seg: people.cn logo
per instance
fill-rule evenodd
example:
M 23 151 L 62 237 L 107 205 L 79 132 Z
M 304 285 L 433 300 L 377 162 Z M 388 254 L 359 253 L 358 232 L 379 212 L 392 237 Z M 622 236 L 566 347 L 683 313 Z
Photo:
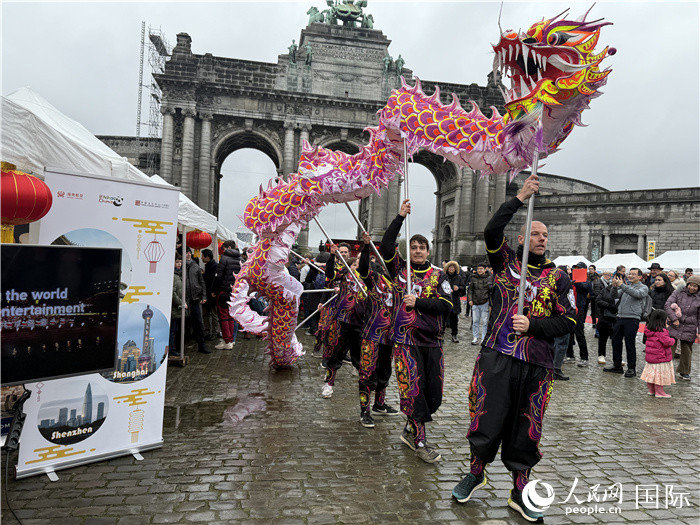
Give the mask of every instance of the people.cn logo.
M 57 191 L 57 197 L 61 198 L 65 198 L 65 192 L 63 191 Z
M 536 491 L 536 487 L 540 480 L 532 480 L 527 483 L 523 490 L 522 495 L 524 505 L 533 512 L 542 512 L 549 508 L 555 498 L 554 491 L 551 485 L 542 481 L 541 484 L 545 489 L 547 493 L 547 497 L 541 497 Z

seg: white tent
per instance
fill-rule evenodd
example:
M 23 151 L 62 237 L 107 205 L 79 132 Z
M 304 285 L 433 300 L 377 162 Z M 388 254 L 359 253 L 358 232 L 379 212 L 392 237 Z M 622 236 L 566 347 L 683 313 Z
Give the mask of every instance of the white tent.
M 126 158 L 120 156 L 98 139 L 83 126 L 63 114 L 30 88 L 21 88 L 6 97 L 2 96 L 1 143 L 0 156 L 2 160 L 16 165 L 19 170 L 42 175 L 46 167 L 161 184 L 167 184 L 162 178 L 149 177 L 128 162 Z M 217 235 L 219 239 L 235 239 L 235 235 L 217 221 L 215 217 L 200 208 L 180 192 L 178 222 L 186 227 L 199 229 Z
M 700 272 L 700 250 L 682 250 L 678 251 L 668 251 L 657 257 L 647 262 L 647 269 L 653 262 L 657 263 L 666 270 L 672 269 L 678 271 L 681 277 L 686 268 L 693 268 L 693 272 Z
M 618 265 L 624 265 L 628 272 L 631 268 L 638 268 L 645 272 L 648 267 L 649 263 L 641 258 L 635 253 L 626 253 L 622 254 L 610 254 L 606 255 L 594 262 L 598 272 L 606 270 L 615 271 Z
M 569 256 L 560 256 L 552 261 L 558 266 L 563 265 L 571 266 L 572 268 L 576 264 L 580 262 L 584 262 L 589 267 L 592 263 L 588 259 L 582 256 L 577 256 L 571 255 Z

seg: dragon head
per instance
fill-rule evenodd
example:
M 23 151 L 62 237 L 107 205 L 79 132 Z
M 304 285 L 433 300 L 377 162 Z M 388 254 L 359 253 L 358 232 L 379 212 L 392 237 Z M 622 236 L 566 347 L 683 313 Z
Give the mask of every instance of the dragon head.
M 509 122 L 540 120 L 542 128 L 541 147 L 546 154 L 555 151 L 576 125 L 581 125 L 580 115 L 591 99 L 600 95 L 598 88 L 604 85 L 611 69 L 600 70 L 600 64 L 606 56 L 615 54 L 615 49 L 606 47 L 600 54 L 594 51 L 602 27 L 612 23 L 599 21 L 585 22 L 588 12 L 576 21 L 561 19 L 569 10 L 549 20 L 543 20 L 533 25 L 524 33 L 511 30 L 503 31 L 497 45 L 493 46 L 495 56 L 493 65 L 494 71 L 498 70 L 510 80 L 510 88 L 503 92 L 507 114 L 503 122 Z

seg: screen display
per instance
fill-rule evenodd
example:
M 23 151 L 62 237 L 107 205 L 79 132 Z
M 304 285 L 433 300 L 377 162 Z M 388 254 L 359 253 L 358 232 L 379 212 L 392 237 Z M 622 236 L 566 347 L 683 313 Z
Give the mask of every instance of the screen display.
M 44 246 L 13 244 L 3 244 L 0 248 L 0 256 L 2 260 L 0 290 L 2 301 L 1 332 L 2 386 L 12 385 L 113 370 L 115 366 L 120 289 L 121 249 L 66 246 Z

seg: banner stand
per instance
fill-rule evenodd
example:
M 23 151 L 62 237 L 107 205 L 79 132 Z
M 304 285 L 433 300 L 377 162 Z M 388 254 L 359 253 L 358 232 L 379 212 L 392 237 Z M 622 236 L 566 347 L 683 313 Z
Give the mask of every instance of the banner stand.
M 163 447 L 162 436 L 172 300 L 173 266 L 178 219 L 179 189 L 161 185 L 47 168 L 44 176 L 54 198 L 51 210 L 41 221 L 37 244 L 122 249 L 115 369 L 108 371 L 28 383 L 24 387 L 32 393 L 23 406 L 26 414 L 16 470 L 16 479 L 45 474 L 53 481 L 58 470 L 129 455 L 140 460 L 142 452 Z M 32 352 L 50 352 L 68 358 L 81 358 L 88 349 L 106 342 L 90 329 L 99 320 L 100 296 L 98 292 L 84 306 L 86 312 L 59 314 L 47 309 L 66 301 L 63 297 L 42 298 L 40 306 L 48 310 L 33 314 L 31 326 L 20 325 L 19 331 L 41 330 L 45 344 Z M 70 286 L 58 291 L 71 297 L 73 290 Z M 99 291 L 102 282 L 95 281 L 95 289 Z

